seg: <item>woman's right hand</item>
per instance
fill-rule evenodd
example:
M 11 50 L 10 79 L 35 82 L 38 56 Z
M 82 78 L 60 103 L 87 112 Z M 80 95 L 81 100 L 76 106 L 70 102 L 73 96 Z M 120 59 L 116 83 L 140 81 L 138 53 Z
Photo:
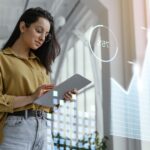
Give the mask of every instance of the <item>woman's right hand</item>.
M 39 97 L 43 95 L 47 92 L 54 89 L 55 85 L 53 84 L 44 84 L 40 86 L 39 86 L 31 96 L 33 99 L 33 101 L 37 99 Z
M 16 108 L 23 107 L 29 104 L 33 103 L 33 101 L 37 99 L 37 98 L 41 96 L 50 90 L 53 90 L 55 86 L 53 85 L 55 84 L 44 84 L 40 86 L 39 86 L 32 95 L 26 96 L 18 96 L 14 97 L 13 103 L 13 107 L 14 109 Z

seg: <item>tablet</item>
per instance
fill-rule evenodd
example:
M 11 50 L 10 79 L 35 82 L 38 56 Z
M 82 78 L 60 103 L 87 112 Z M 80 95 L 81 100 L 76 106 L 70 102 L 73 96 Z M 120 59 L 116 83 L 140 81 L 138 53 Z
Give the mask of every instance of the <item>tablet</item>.
M 91 83 L 91 81 L 84 77 L 79 74 L 76 74 L 72 76 L 63 82 L 56 86 L 53 90 L 48 92 L 40 97 L 36 100 L 35 99 L 34 103 L 37 104 L 45 106 L 49 106 L 52 107 L 60 103 L 58 102 L 63 99 L 64 95 L 64 93 L 75 88 L 79 91 L 80 90 L 85 87 L 89 84 Z

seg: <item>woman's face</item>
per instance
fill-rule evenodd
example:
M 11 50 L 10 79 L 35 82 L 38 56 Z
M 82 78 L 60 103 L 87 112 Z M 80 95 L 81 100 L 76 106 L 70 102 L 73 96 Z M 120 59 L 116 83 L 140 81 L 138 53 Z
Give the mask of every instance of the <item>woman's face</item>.
M 49 33 L 50 29 L 50 24 L 48 20 L 44 18 L 40 17 L 39 17 L 37 21 L 33 23 L 28 27 L 25 27 L 23 33 L 22 31 L 22 35 L 24 43 L 26 46 L 27 47 L 35 50 L 42 46 L 42 45 L 44 42 L 46 38 Z

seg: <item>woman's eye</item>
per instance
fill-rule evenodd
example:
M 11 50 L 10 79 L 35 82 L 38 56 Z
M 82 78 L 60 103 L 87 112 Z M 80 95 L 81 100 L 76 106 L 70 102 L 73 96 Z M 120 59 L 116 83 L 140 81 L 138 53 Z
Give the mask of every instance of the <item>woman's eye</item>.
M 42 30 L 38 29 L 36 29 L 37 34 L 38 33 L 42 33 Z

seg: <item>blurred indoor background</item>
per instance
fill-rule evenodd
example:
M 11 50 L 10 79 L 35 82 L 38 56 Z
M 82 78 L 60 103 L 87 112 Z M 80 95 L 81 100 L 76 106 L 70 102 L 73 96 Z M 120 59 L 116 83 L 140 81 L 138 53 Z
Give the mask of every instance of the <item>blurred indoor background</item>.
M 64 103 L 59 109 L 55 109 L 54 113 L 48 115 L 48 133 L 52 132 L 55 145 L 55 149 L 64 149 L 69 150 L 78 149 L 105 150 L 98 148 L 101 141 L 106 144 L 108 150 L 150 150 L 150 92 L 150 58 L 149 32 L 150 18 L 150 0 L 61 0 L 0 0 L 0 48 L 9 37 L 19 17 L 25 10 L 31 7 L 41 7 L 48 10 L 54 16 L 56 32 L 59 41 L 61 45 L 61 53 L 53 65 L 53 72 L 51 75 L 52 83 L 58 84 L 76 73 L 80 74 L 92 81 L 91 84 L 80 91 L 75 101 L 71 103 Z M 101 140 L 106 135 L 108 139 Z M 50 142 L 48 137 L 49 142 L 48 149 L 50 149 Z

